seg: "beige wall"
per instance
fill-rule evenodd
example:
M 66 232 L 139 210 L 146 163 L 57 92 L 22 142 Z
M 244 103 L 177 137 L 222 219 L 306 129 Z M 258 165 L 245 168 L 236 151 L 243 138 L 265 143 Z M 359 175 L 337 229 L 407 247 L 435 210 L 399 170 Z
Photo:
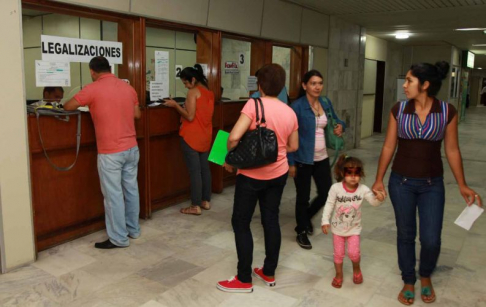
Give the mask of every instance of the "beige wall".
M 2 94 L 2 103 L 0 103 L 0 234 L 2 270 L 10 270 L 20 265 L 33 261 L 35 257 L 34 250 L 33 225 L 31 199 L 27 137 L 26 112 L 22 50 L 21 9 L 20 0 L 1 0 L 0 5 L 0 27 L 9 31 L 3 31 L 2 39 L 4 43 L 0 44 L 0 63 L 3 72 L 0 76 L 0 90 Z
M 312 50 L 310 61 L 309 70 L 311 69 L 315 69 L 319 71 L 322 75 L 325 81 L 323 85 L 322 95 L 327 95 L 327 91 L 328 69 L 328 49 L 316 47 L 313 47 Z
M 388 42 L 382 39 L 377 38 L 369 35 L 366 35 L 366 39 L 365 58 L 368 59 L 382 61 L 386 61 L 387 57 L 388 46 Z
M 79 5 L 151 18 L 207 27 L 235 33 L 289 42 L 307 44 L 322 47 L 328 47 L 329 33 L 329 16 L 303 8 L 292 3 L 279 0 L 159 0 L 52 0 L 54 1 Z
M 420 63 L 424 62 L 434 64 L 439 61 L 446 61 L 451 63 L 452 57 L 453 56 L 452 51 L 453 51 L 452 46 L 446 45 L 448 46 L 414 46 L 407 50 L 407 55 L 403 60 L 403 65 L 405 73 L 412 64 Z M 437 95 L 438 99 L 449 101 L 450 85 L 450 73 L 447 78 L 443 81 L 441 89 Z

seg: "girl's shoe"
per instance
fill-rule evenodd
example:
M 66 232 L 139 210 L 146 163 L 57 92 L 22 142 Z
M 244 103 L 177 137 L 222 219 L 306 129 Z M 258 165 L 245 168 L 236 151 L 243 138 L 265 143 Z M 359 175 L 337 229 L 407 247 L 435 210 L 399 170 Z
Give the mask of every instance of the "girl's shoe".
M 423 302 L 426 303 L 431 303 L 435 301 L 436 299 L 435 293 L 432 287 L 427 286 L 421 288 L 421 297 Z
M 336 288 L 340 288 L 342 287 L 343 279 L 341 279 L 333 278 L 332 285 L 332 286 Z
M 399 293 L 398 300 L 401 303 L 408 306 L 413 304 L 414 303 L 414 299 L 415 297 L 414 292 L 413 292 L 409 290 L 405 290 L 407 291 L 402 291 Z
M 355 284 L 359 284 L 363 283 L 363 279 L 362 272 L 361 272 L 357 274 L 353 273 L 353 281 Z

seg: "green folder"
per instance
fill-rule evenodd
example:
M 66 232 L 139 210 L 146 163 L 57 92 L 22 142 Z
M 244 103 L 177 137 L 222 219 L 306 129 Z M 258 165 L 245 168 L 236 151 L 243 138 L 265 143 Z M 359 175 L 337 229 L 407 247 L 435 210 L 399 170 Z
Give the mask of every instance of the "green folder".
M 225 131 L 221 130 L 219 130 L 217 134 L 216 138 L 213 144 L 208 160 L 209 161 L 219 165 L 223 165 L 225 162 L 225 158 L 228 152 L 227 147 L 227 142 L 229 137 L 229 133 Z

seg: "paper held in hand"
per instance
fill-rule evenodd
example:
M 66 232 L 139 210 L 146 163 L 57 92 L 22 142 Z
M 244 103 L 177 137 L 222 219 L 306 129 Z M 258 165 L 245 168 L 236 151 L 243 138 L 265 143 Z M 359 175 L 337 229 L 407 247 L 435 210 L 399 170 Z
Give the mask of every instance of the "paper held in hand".
M 470 230 L 472 226 L 475 221 L 484 211 L 484 209 L 480 207 L 475 204 L 470 205 L 472 206 L 467 206 L 462 212 L 457 219 L 456 218 L 455 224 L 467 230 Z

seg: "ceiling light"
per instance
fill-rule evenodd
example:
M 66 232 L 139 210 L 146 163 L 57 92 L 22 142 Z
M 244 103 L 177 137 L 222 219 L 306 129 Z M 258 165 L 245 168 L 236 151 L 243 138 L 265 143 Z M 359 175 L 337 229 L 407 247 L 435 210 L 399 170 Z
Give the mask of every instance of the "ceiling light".
M 481 70 L 482 68 L 481 67 L 477 67 L 477 69 Z
M 486 28 L 458 28 L 460 29 L 455 29 L 455 31 L 481 31 L 486 30 Z
M 472 44 L 472 46 L 477 47 L 486 47 L 486 44 Z
M 486 30 L 485 31 L 484 29 L 483 34 L 486 34 Z
M 395 33 L 395 38 L 398 39 L 405 39 L 409 38 L 410 34 L 409 36 L 409 33 L 397 33 L 396 35 Z

